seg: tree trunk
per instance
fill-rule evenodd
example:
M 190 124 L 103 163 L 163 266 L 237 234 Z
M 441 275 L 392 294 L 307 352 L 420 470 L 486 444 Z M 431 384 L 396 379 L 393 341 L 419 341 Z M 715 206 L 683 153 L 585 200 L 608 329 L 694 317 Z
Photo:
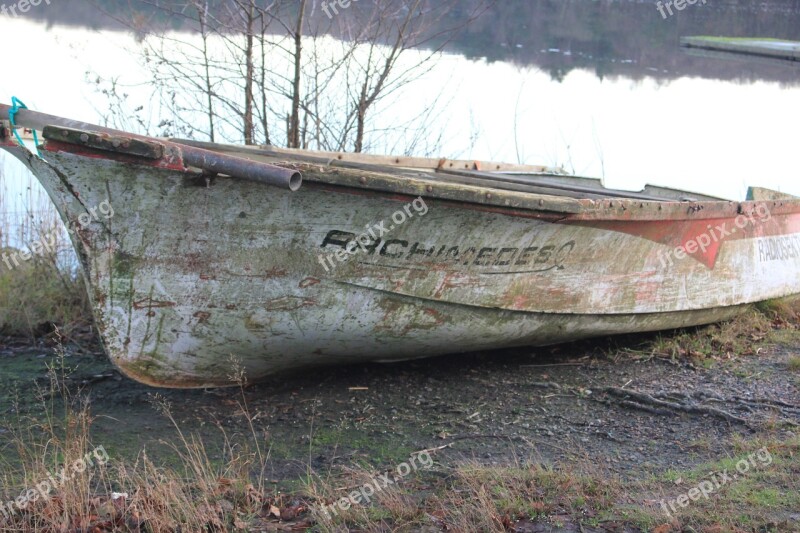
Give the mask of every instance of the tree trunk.
M 213 91 L 211 83 L 210 66 L 210 61 L 208 53 L 208 35 L 206 22 L 208 14 L 208 2 L 205 2 L 199 15 L 199 19 L 203 45 L 203 62 L 206 88 L 207 108 L 207 112 L 209 123 L 209 138 L 210 142 L 215 142 L 215 128 L 214 119 L 213 96 Z
M 250 0 L 247 13 L 247 19 L 246 52 L 245 50 L 246 60 L 245 99 L 244 124 L 244 141 L 246 145 L 250 145 L 255 144 L 254 137 L 254 123 L 253 119 L 254 97 L 253 85 L 254 81 L 254 62 L 253 58 L 254 50 L 254 46 L 253 25 L 255 16 L 254 9 L 253 0 Z
M 292 105 L 289 132 L 288 146 L 291 148 L 300 148 L 300 108 L 301 74 L 302 50 L 303 24 L 307 0 L 301 0 L 295 33 L 294 74 L 292 94 Z
M 266 145 L 272 145 L 270 138 L 267 115 L 266 77 L 266 49 L 265 40 L 266 24 L 262 22 L 262 29 L 260 38 L 261 56 L 260 76 L 261 82 L 262 126 L 264 133 Z

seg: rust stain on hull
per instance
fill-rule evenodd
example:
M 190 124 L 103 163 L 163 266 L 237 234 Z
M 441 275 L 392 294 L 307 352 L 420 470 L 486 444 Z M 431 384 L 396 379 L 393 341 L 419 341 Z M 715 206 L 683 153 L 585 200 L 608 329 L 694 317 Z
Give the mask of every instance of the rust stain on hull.
M 317 278 L 311 277 L 304 279 L 299 283 L 299 287 L 303 289 L 311 287 L 320 283 L 321 283 L 321 280 Z
M 163 308 L 174 307 L 178 304 L 176 302 L 168 301 L 159 301 L 148 298 L 133 302 L 133 309 L 137 310 L 146 309 L 154 309 Z
M 286 296 L 274 299 L 267 302 L 264 307 L 268 311 L 293 311 L 307 307 L 315 306 L 318 303 L 314 300 L 309 298 L 304 298 Z

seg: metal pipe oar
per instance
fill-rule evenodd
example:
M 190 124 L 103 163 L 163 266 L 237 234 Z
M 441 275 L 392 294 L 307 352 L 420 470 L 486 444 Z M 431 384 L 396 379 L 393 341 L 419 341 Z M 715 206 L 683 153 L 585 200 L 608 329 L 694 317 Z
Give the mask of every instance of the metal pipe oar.
M 299 171 L 285 168 L 240 157 L 218 153 L 213 151 L 176 143 L 172 143 L 180 146 L 185 162 L 190 165 L 207 171 L 239 178 L 263 183 L 295 191 L 299 189 L 302 183 L 302 176 Z
M 294 191 L 298 190 L 302 183 L 302 174 L 295 170 L 235 156 L 223 154 L 210 150 L 166 140 L 139 135 L 97 125 L 38 112 L 23 108 L 15 111 L 15 126 L 42 131 L 50 125 L 75 131 L 80 130 L 89 133 L 97 133 L 140 140 L 152 143 L 159 143 L 165 147 L 179 150 L 185 164 L 210 172 L 227 175 L 231 177 L 254 181 Z M 11 106 L 0 103 L 0 120 L 10 120 L 9 113 Z M 105 148 L 94 146 L 99 149 Z

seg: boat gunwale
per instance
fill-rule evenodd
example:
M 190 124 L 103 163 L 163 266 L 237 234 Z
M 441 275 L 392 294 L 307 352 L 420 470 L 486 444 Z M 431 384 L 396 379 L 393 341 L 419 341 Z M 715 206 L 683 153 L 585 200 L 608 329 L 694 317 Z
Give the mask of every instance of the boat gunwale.
M 343 167 L 327 167 L 316 164 L 295 161 L 275 160 L 270 163 L 302 171 L 305 182 L 304 187 L 323 186 L 335 191 L 359 194 L 371 193 L 386 198 L 394 197 L 403 201 L 417 197 L 444 201 L 463 208 L 495 212 L 525 218 L 547 219 L 553 221 L 603 221 L 700 220 L 729 219 L 753 213 L 764 204 L 772 215 L 800 213 L 800 199 L 734 201 L 730 200 L 708 201 L 662 201 L 613 198 L 599 200 L 570 198 L 501 189 L 486 186 L 462 184 L 437 178 L 437 174 L 418 172 L 413 176 L 391 173 L 383 169 L 368 170 Z M 64 143 L 47 143 L 40 147 L 47 152 L 49 148 L 79 157 L 101 158 L 126 165 L 138 164 L 117 154 Z M 178 172 L 193 179 L 206 174 L 196 169 L 165 169 L 161 170 Z M 140 165 L 157 168 L 153 163 L 141 160 Z M 216 179 L 234 179 L 218 175 Z M 302 194 L 302 190 L 291 194 Z
M 401 195 L 404 202 L 410 197 L 420 196 L 437 200 L 454 201 L 461 205 L 469 203 L 513 215 L 531 218 L 551 218 L 555 215 L 561 215 L 560 219 L 591 221 L 621 221 L 727 219 L 754 213 L 760 206 L 766 205 L 772 215 L 800 213 L 800 200 L 772 200 L 672 202 L 613 198 L 600 200 L 567 198 L 454 183 L 430 178 L 394 176 L 381 173 L 364 171 L 356 172 L 343 168 L 321 169 L 307 164 L 287 163 L 294 165 L 304 173 L 306 186 L 325 185 L 380 193 L 384 196 Z M 535 216 L 531 211 L 542 213 Z
M 229 151 L 247 155 L 250 159 L 267 160 L 274 165 L 303 171 L 307 181 L 379 193 L 422 197 L 490 207 L 512 215 L 551 219 L 555 215 L 562 215 L 564 219 L 588 221 L 618 221 L 728 219 L 741 215 L 751 215 L 759 206 L 766 205 L 771 214 L 789 214 L 800 213 L 800 199 L 756 200 L 741 201 L 717 200 L 680 201 L 621 198 L 596 199 L 567 197 L 491 187 L 491 179 L 485 179 L 486 185 L 463 184 L 440 178 L 434 169 L 409 171 L 400 166 L 388 169 L 375 165 L 354 169 L 343 166 L 290 160 L 294 150 L 256 147 L 229 146 L 211 143 L 192 142 L 224 153 Z M 180 147 L 179 143 L 166 139 L 139 135 L 26 110 L 19 110 L 20 124 L 39 129 L 42 124 L 63 122 L 73 127 L 96 132 L 126 135 L 132 138 L 173 144 Z M 41 148 L 46 151 L 51 147 L 56 150 L 77 155 L 106 159 L 129 165 L 138 163 L 113 151 L 100 151 L 83 146 L 47 141 Z M 203 175 L 199 170 L 187 168 L 171 168 L 172 171 L 196 176 Z M 18 146 L 13 139 L 7 138 L 0 141 L 0 147 L 12 149 Z M 141 161 L 141 165 L 164 168 L 163 162 Z M 0 121 L 8 114 L 9 106 L 0 103 Z M 385 160 L 393 156 L 366 156 L 358 153 L 358 157 Z M 537 176 L 564 177 L 563 174 L 537 172 Z M 428 164 L 436 160 L 428 158 L 415 158 Z M 508 170 L 521 167 L 518 165 L 507 165 Z
M 286 149 L 274 151 L 273 147 L 243 146 L 231 145 L 234 152 L 267 159 L 273 164 L 295 168 L 303 172 L 306 186 L 314 183 L 377 192 L 383 196 L 402 195 L 403 202 L 416 196 L 465 204 L 474 204 L 487 207 L 494 211 L 527 218 L 565 219 L 587 221 L 622 221 L 725 219 L 754 213 L 759 206 L 766 205 L 771 214 L 789 214 L 800 213 L 800 199 L 760 200 L 735 201 L 722 199 L 714 200 L 678 201 L 610 197 L 602 199 L 577 198 L 503 189 L 487 185 L 475 185 L 449 181 L 434 170 L 401 166 L 387 168 L 380 164 L 365 164 L 356 168 L 338 164 L 339 160 L 320 158 L 314 163 L 304 160 L 314 151 Z M 226 152 L 227 145 L 197 142 L 197 146 Z M 535 175 L 539 177 L 565 177 L 561 174 L 543 172 Z M 368 158 L 384 159 L 392 156 L 367 156 Z M 694 192 L 674 190 L 692 196 Z M 292 159 L 296 151 L 301 157 Z

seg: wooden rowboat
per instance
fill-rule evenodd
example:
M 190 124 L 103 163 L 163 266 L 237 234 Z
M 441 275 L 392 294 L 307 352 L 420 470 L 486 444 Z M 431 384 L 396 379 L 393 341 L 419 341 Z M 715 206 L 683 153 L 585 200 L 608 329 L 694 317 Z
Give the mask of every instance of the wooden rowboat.
M 800 294 L 800 199 L 756 189 L 750 201 L 734 202 L 657 187 L 631 192 L 604 189 L 598 181 L 564 175 L 553 169 L 482 162 L 383 157 L 216 145 L 143 137 L 20 109 L 16 124 L 43 132 L 42 158 L 17 145 L 6 121 L 0 129 L 0 146 L 24 162 L 43 184 L 68 226 L 86 276 L 98 330 L 111 360 L 129 377 L 155 386 L 202 387 L 231 385 L 234 359 L 252 381 L 288 369 L 365 361 L 386 361 L 495 348 L 556 343 L 583 338 L 705 324 L 733 317 L 749 303 Z M 8 117 L 8 106 L 0 106 L 0 122 Z

